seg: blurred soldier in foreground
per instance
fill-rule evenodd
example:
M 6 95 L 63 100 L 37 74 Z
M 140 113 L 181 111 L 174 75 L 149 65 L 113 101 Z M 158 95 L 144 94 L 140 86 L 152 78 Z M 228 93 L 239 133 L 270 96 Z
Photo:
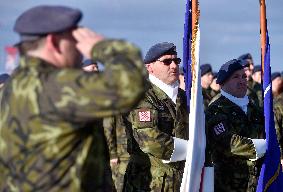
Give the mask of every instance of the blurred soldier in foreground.
M 215 166 L 215 192 L 245 192 L 247 191 L 252 192 L 256 191 L 257 181 L 259 175 L 261 164 L 258 159 L 264 155 L 266 148 L 266 144 L 264 139 L 260 139 L 264 130 L 263 125 L 264 123 L 262 111 L 259 110 L 257 106 L 250 102 L 246 95 L 247 87 L 247 82 L 246 75 L 240 60 L 234 59 L 222 65 L 218 73 L 217 82 L 221 87 L 221 93 L 215 101 L 210 104 L 206 112 L 207 145 L 210 146 L 212 155 L 212 160 Z
M 61 6 L 38 6 L 25 11 L 17 20 L 14 29 L 21 36 L 21 41 L 18 45 L 21 57 L 19 66 L 14 72 L 12 77 L 4 87 L 1 105 L 0 121 L 1 125 L 0 152 L 0 165 L 4 170 L 1 174 L 1 191 L 111 191 L 111 174 L 107 175 L 107 167 L 109 163 L 108 153 L 102 127 L 102 118 L 106 116 L 112 116 L 122 112 L 126 112 L 136 105 L 145 93 L 146 74 L 139 49 L 132 45 L 123 41 L 111 40 L 104 40 L 103 37 L 86 28 L 78 28 L 77 25 L 83 15 L 79 10 Z M 105 65 L 105 71 L 99 74 L 95 73 L 87 73 L 81 70 L 81 54 Z
M 111 117 L 103 119 L 103 125 L 106 138 L 108 146 L 110 157 L 110 164 L 112 173 L 112 177 L 114 181 L 115 187 L 117 191 L 117 192 L 121 192 L 123 187 L 125 171 L 129 160 L 129 155 L 127 151 L 127 143 L 126 128 L 122 116 L 114 116 L 116 117 Z
M 127 125 L 128 148 L 130 155 L 130 160 L 126 171 L 124 191 L 128 192 L 147 191 L 179 191 L 181 183 L 184 166 L 184 160 L 186 156 L 188 133 L 188 114 L 186 110 L 186 102 L 185 93 L 182 89 L 178 88 L 178 78 L 179 66 L 181 59 L 177 57 L 176 46 L 171 43 L 166 42 L 156 44 L 150 48 L 145 57 L 144 62 L 149 73 L 149 78 L 151 85 L 149 89 L 146 93 L 146 98 L 127 116 L 126 127 Z
M 210 64 L 204 64 L 200 66 L 201 74 L 201 82 L 203 98 L 204 105 L 204 109 L 205 111 L 208 106 L 208 105 L 212 99 L 211 92 L 210 84 L 211 84 L 213 79 L 212 68 Z
M 82 67 L 84 71 L 91 72 L 95 72 L 99 71 L 99 69 L 97 63 L 95 62 L 91 59 L 87 59 L 83 61 L 83 63 Z

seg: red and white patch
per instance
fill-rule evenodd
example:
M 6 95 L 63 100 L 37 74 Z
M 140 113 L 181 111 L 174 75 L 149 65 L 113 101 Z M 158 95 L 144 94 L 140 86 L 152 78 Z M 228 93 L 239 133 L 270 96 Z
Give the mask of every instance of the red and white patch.
M 216 135 L 219 135 L 226 131 L 224 126 L 223 123 L 220 123 L 215 126 L 213 128 Z
M 151 120 L 151 115 L 150 111 L 139 111 L 138 115 L 139 113 L 139 121 L 142 122 L 150 122 Z

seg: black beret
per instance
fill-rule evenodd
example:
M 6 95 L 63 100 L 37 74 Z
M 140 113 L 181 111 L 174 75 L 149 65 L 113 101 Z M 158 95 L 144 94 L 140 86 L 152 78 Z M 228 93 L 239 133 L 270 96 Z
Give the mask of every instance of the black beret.
M 242 68 L 249 67 L 250 66 L 250 62 L 248 60 L 244 59 L 237 59 L 241 62 L 239 63 L 244 67 Z
M 224 83 L 234 72 L 238 70 L 243 69 L 243 67 L 241 63 L 241 60 L 236 59 L 232 59 L 234 60 L 231 60 L 222 65 L 218 73 L 216 83 L 220 84 L 220 85 Z
M 77 26 L 78 22 L 82 19 L 82 14 L 80 10 L 67 7 L 63 6 L 54 6 L 45 5 L 41 6 L 37 6 L 30 9 L 21 14 L 17 19 L 13 30 L 21 35 L 21 41 L 32 40 L 39 36 L 43 36 L 50 33 L 54 33 L 66 31 Z
M 212 68 L 210 64 L 204 64 L 200 66 L 201 74 L 201 76 L 205 75 L 207 73 L 212 72 Z
M 162 56 L 167 54 L 172 55 L 177 55 L 176 48 L 176 46 L 172 43 L 166 42 L 162 42 L 164 43 L 158 43 L 154 45 L 150 48 L 146 54 L 145 58 L 144 59 L 144 63 L 147 64 L 148 64 L 155 61 Z
M 8 74 L 4 73 L 5 74 L 1 74 L 0 77 L 0 84 L 6 83 L 4 82 L 9 79 L 10 76 Z
M 275 72 L 271 74 L 271 79 L 272 81 L 278 77 L 282 77 L 281 76 L 280 72 Z
M 241 60 L 245 60 L 248 59 L 253 60 L 251 54 L 249 53 L 247 53 L 242 55 L 237 59 Z
M 95 62 L 91 59 L 87 59 L 83 61 L 83 67 L 90 66 L 88 65 L 96 64 L 96 62 Z
M 256 65 L 253 70 L 253 74 L 254 73 L 261 71 L 261 66 L 260 65 Z

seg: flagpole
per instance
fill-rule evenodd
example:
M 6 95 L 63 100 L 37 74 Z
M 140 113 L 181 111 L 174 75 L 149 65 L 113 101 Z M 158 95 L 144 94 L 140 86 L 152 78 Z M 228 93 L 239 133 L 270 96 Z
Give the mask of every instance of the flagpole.
M 270 61 L 270 47 L 268 31 L 267 27 L 266 10 L 265 0 L 260 0 L 260 25 L 261 47 L 262 75 L 264 103 L 264 118 L 265 122 L 266 142 L 267 147 L 263 163 L 258 181 L 257 192 L 273 192 L 282 191 L 283 187 L 283 174 L 280 161 L 281 156 L 274 123 L 273 103 L 272 90 L 271 70 Z
M 198 23 L 198 1 L 196 0 L 192 0 L 192 23 L 194 25 L 192 26 L 197 26 L 195 25 L 196 23 L 197 21 Z M 194 27 L 192 28 L 192 34 L 194 34 L 193 31 L 195 30 Z
M 195 52 L 196 48 L 195 46 L 196 44 L 197 36 L 199 28 L 198 27 L 199 17 L 199 13 L 198 0 L 193 0 L 191 1 L 192 9 L 192 36 L 191 59 L 191 66 L 192 84 L 196 83 L 195 82 L 196 76 L 196 62 L 198 62 L 196 56 Z M 195 86 L 192 86 L 193 90 L 190 90 L 194 92 L 197 91 L 193 89 L 195 89 Z
M 262 70 L 264 73 L 263 65 L 264 67 L 264 63 L 266 48 L 266 31 L 267 27 L 265 26 L 267 26 L 266 21 L 266 7 L 265 0 L 260 0 L 260 30 L 261 46 L 261 62 Z M 262 76 L 263 78 L 263 73 Z

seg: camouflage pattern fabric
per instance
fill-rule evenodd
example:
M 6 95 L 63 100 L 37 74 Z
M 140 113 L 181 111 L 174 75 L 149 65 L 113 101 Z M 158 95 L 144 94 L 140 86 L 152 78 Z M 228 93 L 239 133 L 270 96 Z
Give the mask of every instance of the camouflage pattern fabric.
M 247 192 L 245 191 L 252 192 L 256 191 L 257 181 L 260 172 L 261 164 L 261 159 L 256 161 L 251 161 L 248 159 L 254 159 L 256 156 L 255 148 L 250 138 L 263 138 L 264 123 L 262 111 L 256 106 L 250 103 L 249 102 L 247 114 L 238 106 L 223 96 L 219 95 L 217 99 L 212 103 L 209 106 L 206 112 L 206 122 L 207 146 L 209 146 L 211 157 L 215 167 L 215 192 Z
M 129 158 L 130 157 L 127 151 L 127 139 L 125 127 L 122 116 L 114 116 L 116 117 L 111 117 L 103 119 L 103 125 L 106 138 L 108 146 L 110 157 L 110 159 L 118 159 L 118 164 L 116 165 L 111 165 L 112 176 L 113 182 L 114 180 L 115 187 L 118 192 L 121 192 L 123 187 L 125 171 L 128 164 Z
M 212 89 L 210 87 L 206 89 L 202 88 L 203 101 L 204 105 L 204 110 L 206 110 L 209 104 L 213 97 L 211 94 L 212 93 Z
M 128 141 L 128 150 L 131 156 L 125 175 L 125 182 L 124 191 L 129 192 L 164 191 L 179 191 L 181 182 L 184 165 L 184 161 L 174 162 L 166 164 L 161 161 L 164 160 L 169 160 L 172 154 L 174 147 L 173 137 L 188 139 L 188 114 L 186 108 L 185 92 L 179 88 L 176 104 L 160 89 L 156 86 L 152 84 L 152 87 L 147 91 L 145 99 L 125 118 Z
M 255 105 L 261 107 L 263 107 L 262 89 L 262 88 L 261 84 L 260 84 L 256 82 L 252 80 L 254 79 L 250 79 L 248 82 L 248 87 L 247 94 L 250 99 L 253 103 Z
M 0 126 L 0 166 L 2 171 L 0 191 L 97 191 L 108 191 L 107 184 L 111 177 L 108 152 L 102 126 L 102 117 L 117 115 L 122 112 L 127 112 L 138 103 L 144 95 L 147 75 L 139 49 L 132 45 L 123 41 L 104 40 L 93 47 L 93 60 L 98 61 L 105 64 L 105 70 L 100 73 L 87 73 L 80 69 L 65 68 L 59 69 L 37 58 L 25 57 L 21 58 L 20 66 L 15 70 L 11 78 L 4 87 L 1 103 Z
M 219 91 L 214 91 L 216 90 L 211 89 L 210 94 L 212 98 L 213 98 L 219 94 L 220 93 L 220 89 Z M 210 103 L 212 100 L 211 98 Z
M 281 149 L 281 157 L 283 160 L 283 91 L 281 94 L 274 98 L 274 108 L 275 124 L 278 141 Z

